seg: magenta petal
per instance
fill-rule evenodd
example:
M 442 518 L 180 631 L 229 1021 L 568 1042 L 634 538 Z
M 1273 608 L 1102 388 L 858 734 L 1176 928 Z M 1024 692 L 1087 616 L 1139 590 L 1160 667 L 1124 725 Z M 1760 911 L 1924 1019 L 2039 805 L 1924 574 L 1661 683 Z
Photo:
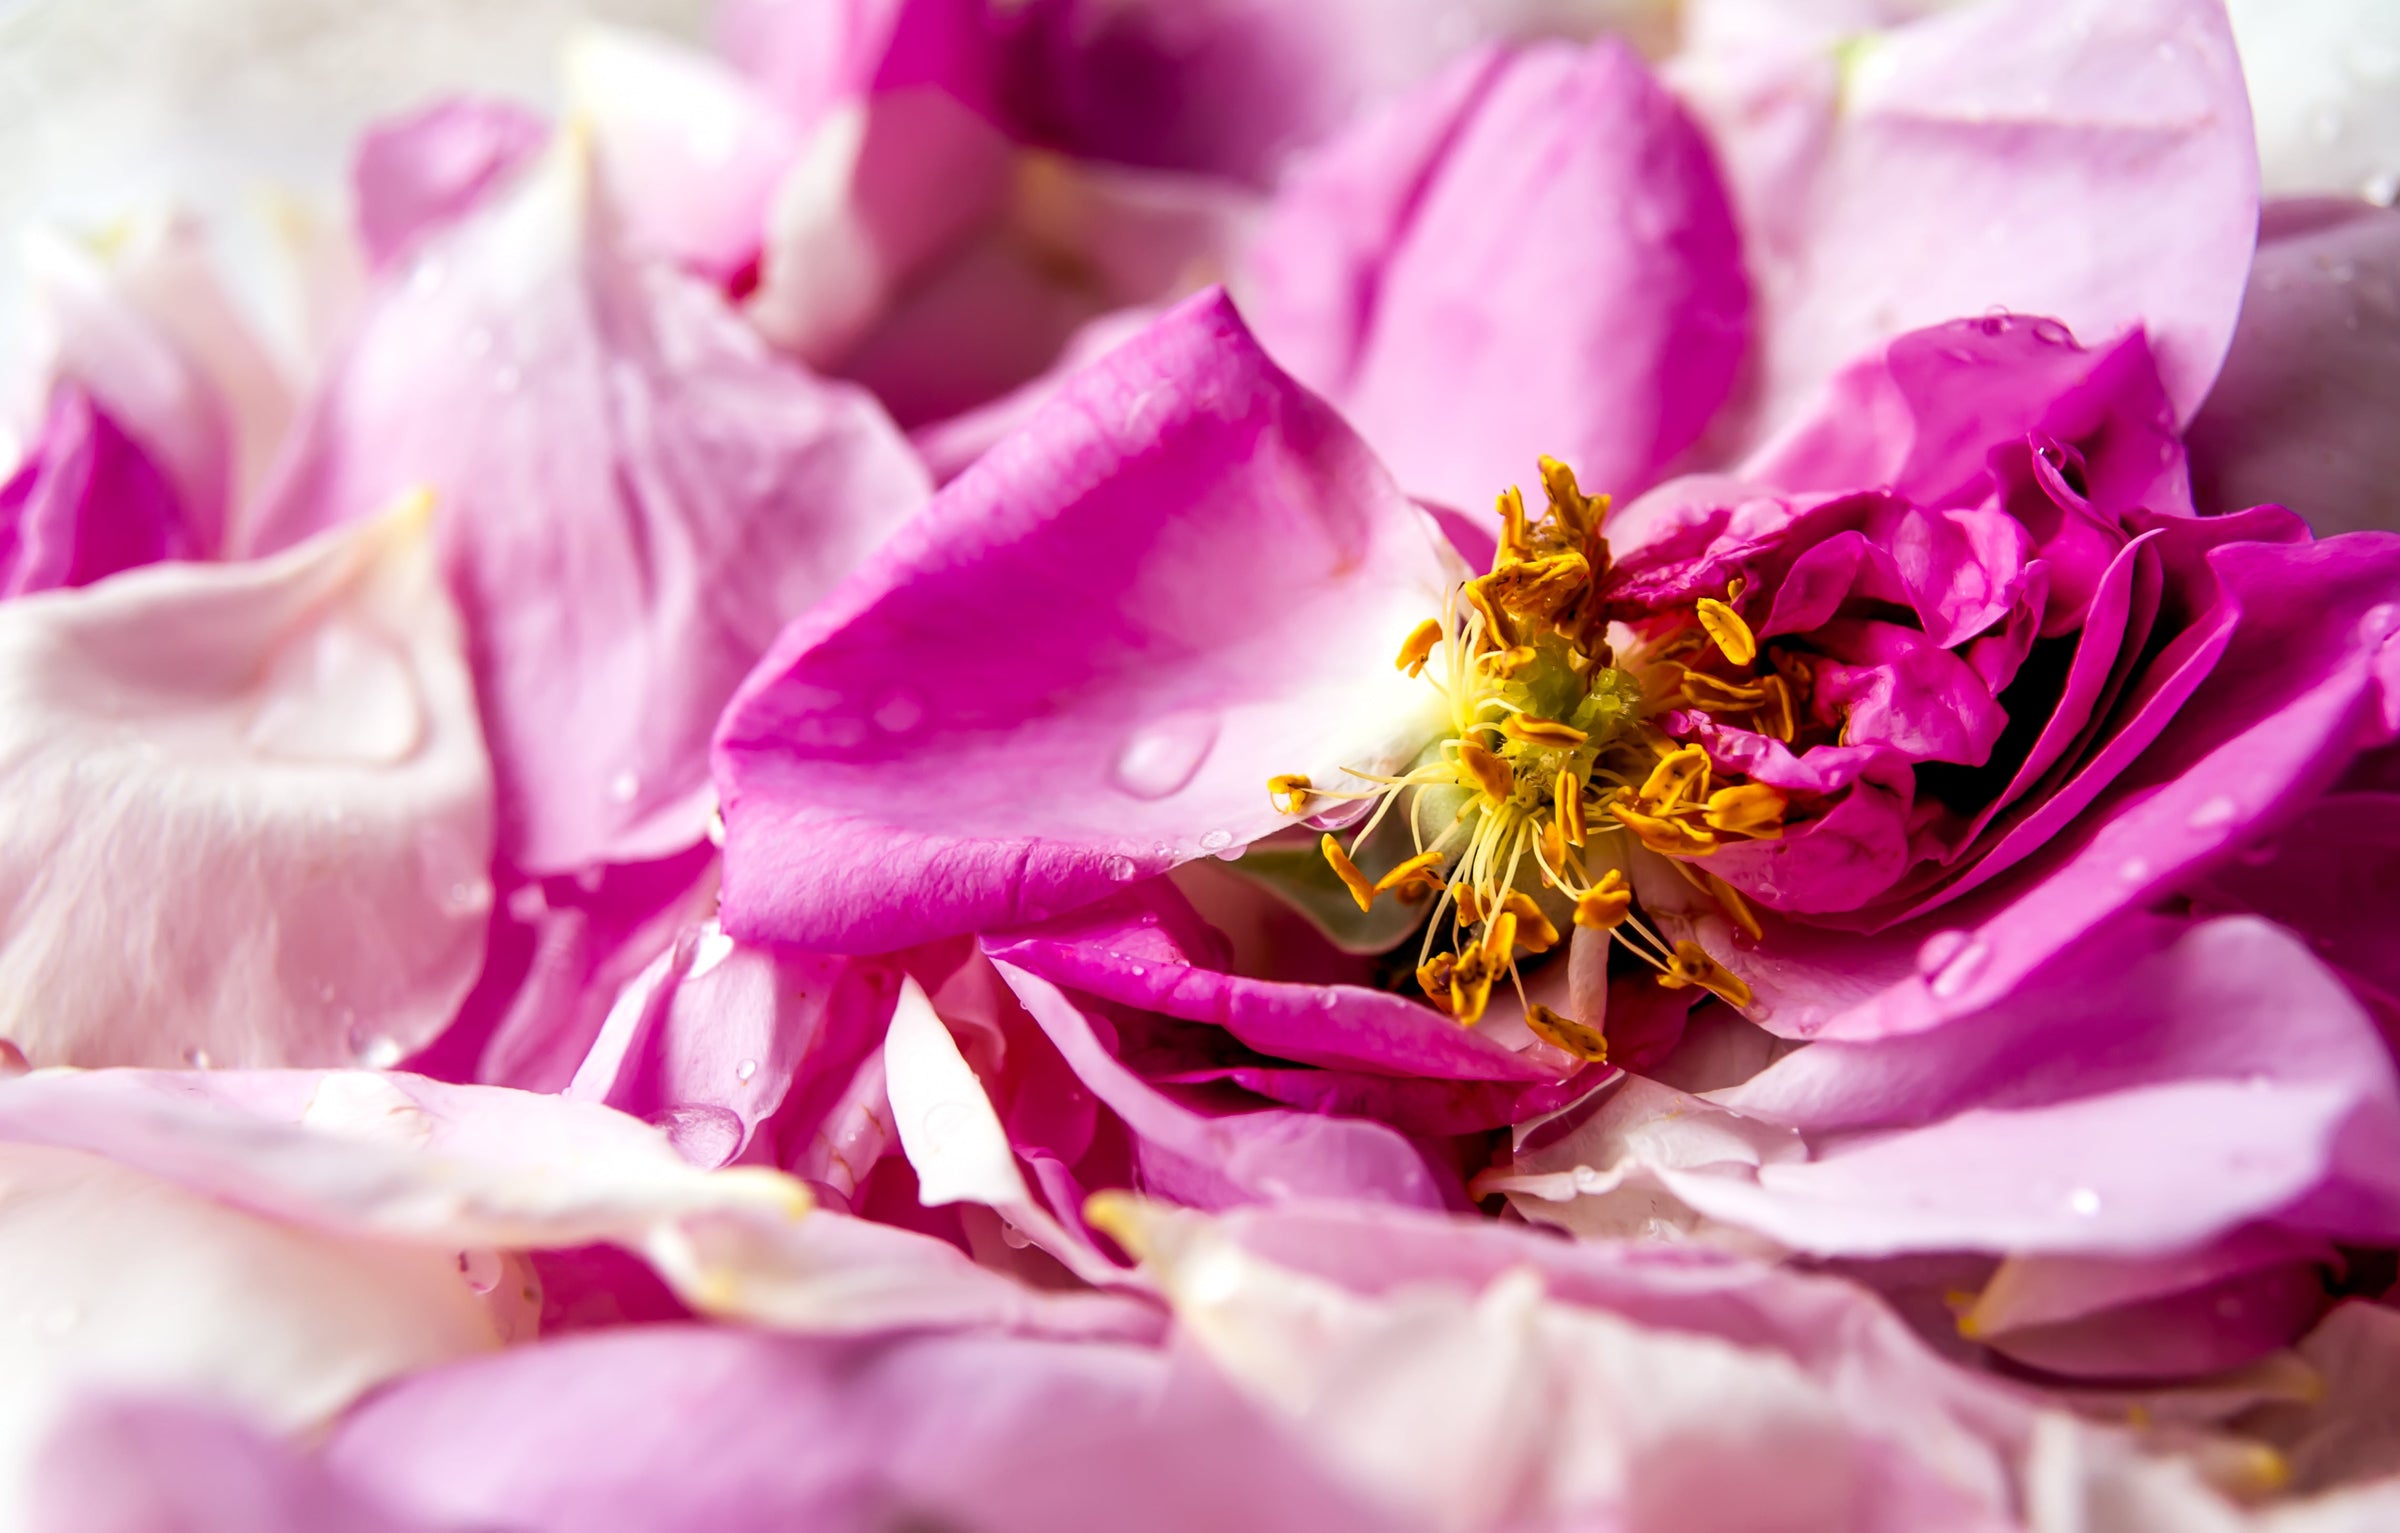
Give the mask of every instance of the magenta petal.
M 1266 795 L 1270 776 L 1296 770 L 1332 785 L 1348 766 L 1375 771 L 1413 755 L 1429 692 L 1391 666 L 1403 638 L 1440 603 L 1449 574 L 1438 536 L 1334 414 L 1268 363 L 1220 293 L 1194 299 L 1075 380 L 1029 424 L 947 488 L 834 597 L 784 634 L 724 715 L 715 756 L 727 823 L 725 922 L 734 935 L 841 953 L 887 949 L 944 934 L 1032 922 L 1193 857 L 1249 842 L 1285 823 Z
M 1769 430 L 1790 419 L 1836 369 L 1897 333 L 1999 308 L 2053 316 L 2095 340 L 2146 325 L 2177 413 L 2188 418 L 2208 389 L 2231 335 L 2255 227 L 2258 175 L 2245 86 L 2223 9 L 2212 0 L 2014 0 L 1948 10 L 1837 49 L 1820 40 L 1689 54 L 1675 74 L 1726 163 L 1759 281 L 1764 376 L 1754 420 Z M 2183 230 L 2170 267 L 2153 261 L 2156 229 Z
M 204 552 L 172 486 L 148 456 L 77 385 L 63 382 L 56 391 L 43 431 L 12 478 L 0 486 L 0 597 L 86 584 L 119 571 L 163 560 L 193 558 Z
M 1392 1129 L 1368 1121 L 1273 1109 L 1215 1113 L 1184 1103 L 1141 1078 L 1114 1055 L 1103 1008 L 1085 1006 L 1049 982 L 1001 961 L 999 972 L 1084 1085 L 1124 1122 L 1135 1140 L 1140 1185 L 1185 1206 L 1209 1209 L 1296 1198 L 1335 1198 L 1434 1209 L 1448 1206 L 1456 1197 L 1454 1180 L 1447 1189 L 1422 1149 Z
M 491 188 L 535 157 L 550 130 L 540 116 L 505 101 L 460 96 L 372 127 L 361 139 L 351 174 L 360 237 L 369 260 L 378 270 L 388 266 L 418 238 L 462 218 Z
M 1749 292 L 1739 240 L 1708 149 L 1679 106 L 1621 43 L 1546 48 L 1466 60 L 1335 142 L 1293 176 L 1249 256 L 1247 296 L 1268 346 L 1358 423 L 1411 492 L 1456 506 L 1481 507 L 1546 453 L 1572 463 L 1587 485 L 1618 492 L 1642 488 L 1699 435 L 1729 391 L 1748 339 Z
M 462 608 L 500 797 L 502 856 L 535 875 L 676 853 L 700 841 L 709 815 L 705 748 L 719 709 L 780 624 L 818 598 L 924 495 L 924 474 L 872 401 L 771 358 L 715 294 L 676 273 L 622 259 L 591 212 L 588 169 L 573 142 L 437 241 L 380 293 L 321 394 L 254 523 L 256 545 L 275 548 L 314 528 L 354 519 L 413 486 L 434 490 L 445 571 Z

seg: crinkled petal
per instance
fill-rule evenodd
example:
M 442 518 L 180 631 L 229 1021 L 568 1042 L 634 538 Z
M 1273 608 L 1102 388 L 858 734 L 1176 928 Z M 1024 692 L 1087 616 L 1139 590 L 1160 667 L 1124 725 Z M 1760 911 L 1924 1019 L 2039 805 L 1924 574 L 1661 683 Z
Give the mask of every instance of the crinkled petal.
M 455 617 L 436 579 L 422 513 L 400 512 L 250 565 L 155 565 L 91 587 L 0 604 L 1 778 L 13 810 L 0 834 L 0 886 L 8 890 L 0 950 L 0 1031 L 38 1063 L 262 1065 L 396 1061 L 445 1027 L 480 964 L 491 891 L 492 789 Z
M 700 842 L 708 816 L 705 740 L 725 699 L 780 625 L 819 597 L 923 497 L 924 474 L 873 402 L 771 358 L 715 295 L 682 275 L 624 256 L 591 206 L 587 159 L 571 136 L 542 165 L 440 240 L 426 243 L 382 291 L 318 399 L 257 520 L 258 546 L 274 548 L 310 530 L 354 519 L 399 490 L 425 484 L 437 494 L 443 565 L 463 609 L 500 798 L 500 850 L 511 864 L 536 875 L 668 855 Z
M 1455 507 L 1481 507 L 1546 453 L 1567 461 L 1595 489 L 1629 492 L 1645 487 L 1700 434 L 1730 390 L 1748 340 L 1749 290 L 1739 238 L 1707 147 L 1681 108 L 1621 43 L 1549 48 L 1467 59 L 1329 146 L 1293 175 L 1247 256 L 1244 292 L 1267 346 L 1355 420 L 1411 492 Z
M 734 935 L 828 951 L 878 951 L 950 933 L 1036 921 L 1190 858 L 1249 842 L 1284 823 L 1266 793 L 1270 776 L 1299 771 L 1328 786 L 1405 762 L 1425 730 L 1430 689 L 1392 669 L 1401 642 L 1441 601 L 1450 571 L 1435 533 L 1336 416 L 1267 362 L 1220 294 L 1194 299 L 1072 383 L 1024 429 L 949 486 L 836 595 L 786 632 L 724 715 L 715 760 L 727 820 L 725 922 Z

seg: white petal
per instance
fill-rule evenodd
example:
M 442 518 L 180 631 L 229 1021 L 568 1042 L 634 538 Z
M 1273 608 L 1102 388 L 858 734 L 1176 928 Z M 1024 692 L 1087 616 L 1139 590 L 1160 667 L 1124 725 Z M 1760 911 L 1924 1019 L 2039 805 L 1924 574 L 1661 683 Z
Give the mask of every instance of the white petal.
M 396 514 L 252 565 L 165 565 L 0 606 L 0 1030 L 39 1065 L 394 1063 L 443 1028 L 480 968 L 491 889 L 492 790 L 456 620 L 436 580 L 420 512 Z

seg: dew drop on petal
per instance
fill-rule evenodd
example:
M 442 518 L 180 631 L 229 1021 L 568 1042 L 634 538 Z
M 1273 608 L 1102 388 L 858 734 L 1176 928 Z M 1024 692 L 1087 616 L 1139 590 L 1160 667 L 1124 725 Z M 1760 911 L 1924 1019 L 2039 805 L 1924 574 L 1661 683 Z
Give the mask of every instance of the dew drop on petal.
M 2102 1206 L 2101 1197 L 2096 1190 L 2086 1187 L 2079 1187 L 2072 1190 L 2067 1198 L 2070 1210 L 2079 1216 L 2088 1217 L 2098 1215 Z
M 693 956 L 685 976 L 686 980 L 696 980 L 717 967 L 733 954 L 737 945 L 734 939 L 724 932 L 712 922 L 699 936 L 694 945 Z
M 915 729 L 925 718 L 924 702 L 912 691 L 901 687 L 889 693 L 877 704 L 871 716 L 875 725 L 886 733 L 903 734 Z
M 2151 864 L 2144 858 L 2134 857 L 2127 859 L 2118 866 L 2117 875 L 2123 882 L 2130 884 L 2141 884 L 2150 878 L 2153 870 Z
M 1916 956 L 1916 965 L 1920 976 L 1930 979 L 1938 975 L 1971 941 L 1969 934 L 1956 928 L 1933 933 L 1920 947 Z
M 1107 875 L 1114 882 L 1122 883 L 1134 881 L 1139 876 L 1139 867 L 1131 858 L 1120 855 L 1109 858 L 1104 869 Z
M 2065 325 L 2054 319 L 2045 318 L 2036 321 L 2032 328 L 2033 338 L 2042 343 L 2055 346 L 2072 345 L 2072 334 Z
M 1142 977 L 1147 973 L 1144 965 L 1137 963 L 1129 966 L 1128 972 L 1135 977 Z
M 2361 187 L 2361 195 L 2369 202 L 2381 207 L 2389 208 L 2400 202 L 2400 173 L 2382 172 L 2369 177 Z
M 631 768 L 620 769 L 611 779 L 608 788 L 609 795 L 612 801 L 619 804 L 631 803 L 638 795 L 641 788 L 641 780 L 639 774 Z
M 1955 951 L 1930 979 L 1929 988 L 1935 996 L 1948 999 L 1965 993 L 1981 975 L 1991 956 L 1990 948 L 1980 941 L 1970 939 Z
M 2210 829 L 2222 827 L 2231 823 L 2239 817 L 2240 805 L 2227 795 L 2217 795 L 2208 799 L 2194 810 L 2188 821 L 2190 827 L 2196 829 Z
M 755 1077 L 759 1068 L 758 1062 L 754 1059 L 745 1058 L 738 1062 L 733 1073 L 738 1082 L 747 1083 Z
M 197 1070 L 208 1070 L 213 1068 L 213 1058 L 206 1049 L 196 1046 L 189 1046 L 182 1051 L 182 1057 L 188 1067 Z
M 1161 799 L 1178 792 L 1192 780 L 1215 744 L 1219 724 L 1212 715 L 1184 714 L 1163 720 L 1131 733 L 1120 748 L 1111 771 L 1113 784 L 1131 797 L 1150 800 Z
M 361 1035 L 353 1033 L 350 1040 L 353 1055 L 359 1064 L 367 1069 L 382 1070 L 393 1068 L 404 1056 L 405 1050 L 398 1040 L 386 1034 Z
M 497 1287 L 504 1273 L 504 1265 L 499 1253 L 487 1247 L 459 1252 L 457 1262 L 461 1276 L 472 1290 L 480 1294 L 489 1293 Z
M 1215 829 L 1204 834 L 1200 839 L 1200 846 L 1205 850 L 1213 853 L 1221 851 L 1228 847 L 1232 840 L 1231 832 L 1223 829 Z
M 725 1107 L 707 1104 L 688 1104 L 671 1107 L 651 1116 L 648 1123 L 662 1131 L 679 1154 L 696 1167 L 713 1170 L 729 1163 L 740 1150 L 746 1133 L 741 1118 Z

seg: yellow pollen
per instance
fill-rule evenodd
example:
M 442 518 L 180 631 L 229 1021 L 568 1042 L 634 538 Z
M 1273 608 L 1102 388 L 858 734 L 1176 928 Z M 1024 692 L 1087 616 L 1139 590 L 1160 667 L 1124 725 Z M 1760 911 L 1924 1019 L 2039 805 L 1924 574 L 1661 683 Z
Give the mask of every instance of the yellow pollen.
M 1573 924 L 1588 929 L 1603 932 L 1613 931 L 1629 917 L 1632 903 L 1632 893 L 1622 872 L 1613 868 L 1606 871 L 1593 887 L 1577 899 L 1573 915 Z
M 1543 1041 L 1578 1058 L 1605 1064 L 1608 1056 L 1605 1037 L 1599 1031 L 1566 1017 L 1539 1003 L 1528 1002 L 1525 1017 L 1528 1029 Z
M 1713 598 L 1703 598 L 1697 604 L 1697 617 L 1702 627 L 1729 661 L 1738 666 L 1750 666 L 1758 656 L 1758 641 L 1749 626 L 1729 603 Z
M 1513 908 L 1504 908 L 1487 922 L 1480 948 L 1481 956 L 1487 965 L 1505 965 L 1515 948 L 1518 918 Z
M 1561 768 L 1554 788 L 1553 801 L 1562 840 L 1573 847 L 1583 848 L 1587 841 L 1587 827 L 1583 811 L 1582 784 L 1571 769 Z
M 1591 565 L 1579 552 L 1568 552 L 1505 564 L 1472 583 L 1482 588 L 1490 605 L 1541 623 L 1553 622 L 1579 599 L 1590 582 Z
M 1505 650 L 1489 652 L 1479 657 L 1476 663 L 1487 674 L 1496 679 L 1503 680 L 1512 679 L 1534 664 L 1538 657 L 1537 651 L 1530 645 L 1517 645 Z
M 1610 503 L 1608 496 L 1588 497 L 1581 492 L 1572 469 L 1558 460 L 1544 455 L 1539 461 L 1539 470 L 1548 499 L 1571 536 L 1580 539 L 1598 528 L 1608 511 Z
M 1783 833 L 1783 817 L 1788 806 L 1788 797 L 1781 791 L 1766 784 L 1750 783 L 1717 790 L 1708 797 L 1705 818 L 1708 825 L 1717 831 L 1761 839 L 1778 839 Z
M 1563 867 L 1567 860 L 1567 848 L 1564 827 L 1555 817 L 1541 825 L 1540 846 L 1546 867 L 1554 869 Z
M 1377 894 L 1400 890 L 1405 897 L 1410 890 L 1421 892 L 1440 886 L 1439 869 L 1443 860 L 1440 852 L 1425 852 L 1407 859 L 1375 882 L 1371 892 Z
M 1529 551 L 1523 495 L 1519 489 L 1512 485 L 1497 496 L 1497 509 L 1503 523 L 1495 556 L 1495 564 L 1513 563 L 1527 557 Z
M 1403 645 L 1396 661 L 1396 667 L 1413 677 L 1421 675 L 1432 652 L 1445 636 L 1445 627 L 1439 619 L 1428 618 L 1413 629 Z
M 1362 912 L 1371 910 L 1375 889 L 1341 847 L 1334 834 L 1326 833 L 1320 838 L 1320 851 L 1337 876 L 1347 888 Z
M 1649 849 L 1670 857 L 1698 857 L 1713 853 L 1720 844 L 1715 834 L 1684 819 L 1645 814 L 1619 801 L 1610 803 L 1609 813 Z
M 1484 794 L 1495 804 L 1506 804 L 1514 796 L 1516 781 L 1514 773 L 1498 756 L 1471 741 L 1462 741 L 1459 748 L 1461 764 L 1471 775 Z
M 1728 970 L 1696 942 L 1685 940 L 1676 943 L 1664 972 L 1659 975 L 1659 984 L 1670 989 L 1697 987 L 1713 993 L 1738 1009 L 1747 1011 L 1753 1003 L 1753 993 L 1747 984 Z
M 1585 743 L 1588 738 L 1587 732 L 1554 720 L 1524 715 L 1511 715 L 1502 722 L 1502 732 L 1505 737 L 1518 743 L 1556 749 L 1572 749 Z
M 1299 815 L 1306 812 L 1312 800 L 1310 778 L 1304 774 L 1280 774 L 1269 779 L 1268 788 L 1271 802 L 1280 814 Z
M 1672 750 L 1661 759 L 1638 791 L 1646 812 L 1656 814 L 1671 813 L 1687 800 L 1703 798 L 1708 790 L 1709 760 L 1705 750 L 1695 745 Z
M 1556 944 L 1560 935 L 1556 927 L 1533 899 L 1522 891 L 1511 891 L 1503 906 L 1504 913 L 1515 918 L 1515 941 L 1529 954 L 1536 955 L 1546 952 Z

